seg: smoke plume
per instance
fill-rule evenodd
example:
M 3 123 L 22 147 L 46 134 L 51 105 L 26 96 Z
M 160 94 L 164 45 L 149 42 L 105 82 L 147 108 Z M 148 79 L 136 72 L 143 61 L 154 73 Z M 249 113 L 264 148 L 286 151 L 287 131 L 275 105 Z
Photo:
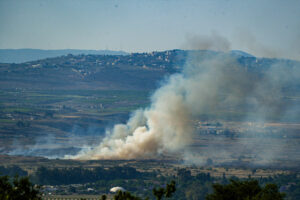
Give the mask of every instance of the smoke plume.
M 184 48 L 196 50 L 206 50 L 221 51 L 225 52 L 229 51 L 231 47 L 230 43 L 227 38 L 224 37 L 217 32 L 216 31 L 212 31 L 211 35 L 187 35 L 186 40 L 187 38 L 187 42 L 184 46 Z
M 152 158 L 169 153 L 185 152 L 186 147 L 191 144 L 193 136 L 195 132 L 195 121 L 205 119 L 223 120 L 232 119 L 241 121 L 250 120 L 257 120 L 262 121 L 271 119 L 275 116 L 285 117 L 287 112 L 287 106 L 283 101 L 282 91 L 292 79 L 296 81 L 298 77 L 292 76 L 296 69 L 290 67 L 289 70 L 280 65 L 270 65 L 263 70 L 259 70 L 253 69 L 246 66 L 241 66 L 235 57 L 225 53 L 206 51 L 193 51 L 189 56 L 185 65 L 180 73 L 173 74 L 163 82 L 161 87 L 151 96 L 151 105 L 147 108 L 135 111 L 126 124 L 117 124 L 112 129 L 107 131 L 106 136 L 99 145 L 88 151 L 82 151 L 75 156 L 66 156 L 66 158 L 79 159 L 123 159 Z

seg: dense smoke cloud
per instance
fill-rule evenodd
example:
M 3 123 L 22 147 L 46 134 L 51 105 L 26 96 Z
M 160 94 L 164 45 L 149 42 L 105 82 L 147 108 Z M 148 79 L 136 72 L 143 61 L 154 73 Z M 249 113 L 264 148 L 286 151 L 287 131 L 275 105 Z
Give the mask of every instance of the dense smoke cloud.
M 263 121 L 278 115 L 283 118 L 286 116 L 288 109 L 282 98 L 282 91 L 291 81 L 299 80 L 295 72 L 298 68 L 289 68 L 289 71 L 281 65 L 270 65 L 266 69 L 258 71 L 239 64 L 234 56 L 224 53 L 208 51 L 195 51 L 190 54 L 184 67 L 181 73 L 174 74 L 164 81 L 161 86 L 153 95 L 151 99 L 151 105 L 147 108 L 136 111 L 126 124 L 118 124 L 114 126 L 112 130 L 108 130 L 105 137 L 99 145 L 88 151 L 82 151 L 75 156 L 66 156 L 66 158 L 79 159 L 125 159 L 148 158 L 155 158 L 166 153 L 170 153 L 187 152 L 186 147 L 191 144 L 194 131 L 194 125 L 195 121 L 207 116 L 214 119 L 231 119 L 236 117 L 236 113 L 244 113 L 238 116 L 240 121 L 247 120 L 252 120 Z M 185 154 L 187 159 L 192 155 Z M 222 152 L 225 154 L 229 152 Z

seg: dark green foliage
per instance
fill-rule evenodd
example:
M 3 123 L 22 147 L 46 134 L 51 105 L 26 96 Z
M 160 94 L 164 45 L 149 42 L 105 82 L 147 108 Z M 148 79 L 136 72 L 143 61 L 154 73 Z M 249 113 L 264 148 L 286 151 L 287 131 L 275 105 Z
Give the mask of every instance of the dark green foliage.
M 141 172 L 134 170 L 136 168 L 126 167 L 116 167 L 106 168 L 100 167 L 92 169 L 82 168 L 77 167 L 73 168 L 47 168 L 43 167 L 38 169 L 30 178 L 34 183 L 46 185 L 54 185 L 59 189 L 54 193 L 59 194 L 78 194 L 82 192 L 86 192 L 88 188 L 95 188 L 94 194 L 104 194 L 108 192 L 111 187 L 118 185 L 123 186 L 134 195 L 137 194 L 141 197 L 149 197 L 152 199 L 163 199 L 167 197 L 172 200 L 179 199 L 201 200 L 205 199 L 206 195 L 213 192 L 213 183 L 217 183 L 222 184 L 221 189 L 225 185 L 231 183 L 227 176 L 221 177 L 213 177 L 208 173 L 199 173 L 191 176 L 191 170 L 185 169 L 179 169 L 176 176 L 163 176 L 158 171 L 154 172 Z M 252 188 L 258 187 L 259 195 L 254 191 L 257 196 L 255 200 L 266 199 L 274 194 L 280 187 L 280 192 L 286 192 L 286 200 L 296 200 L 300 199 L 300 186 L 298 173 L 292 173 L 290 174 L 285 174 L 268 177 L 262 177 L 257 179 L 259 186 L 255 182 L 252 186 L 249 184 Z M 0 167 L 0 174 L 12 176 L 17 173 L 22 176 L 27 175 L 27 172 L 16 166 L 10 167 Z M 166 182 L 171 182 L 171 180 L 176 180 L 176 192 L 172 194 L 172 184 L 169 184 L 162 188 L 160 187 Z M 231 179 L 237 182 L 245 180 L 231 177 Z M 275 183 L 279 188 L 272 187 L 267 183 Z M 68 184 L 83 184 L 79 187 Z M 151 190 L 156 186 L 155 193 Z M 70 185 L 66 188 L 62 185 Z M 171 191 L 167 195 L 165 191 Z M 237 185 L 242 189 L 244 188 L 238 184 Z M 244 191 L 248 192 L 245 188 Z M 266 185 L 269 187 L 264 187 Z
M 181 181 L 186 181 L 190 179 L 191 179 L 191 171 L 187 170 L 183 168 L 181 169 L 179 169 L 177 173 L 178 179 Z
M 153 190 L 153 194 L 156 198 L 157 200 L 161 200 L 165 193 L 164 188 L 157 188 L 159 189 L 154 188 Z
M 259 194 L 258 193 L 254 199 L 257 200 L 283 200 L 285 195 L 279 192 L 278 193 L 278 188 L 276 184 L 268 184 L 263 188 L 262 189 Z
M 211 180 L 210 173 L 200 173 L 196 175 L 196 179 L 199 180 L 199 181 L 205 183 L 203 182 L 210 181 Z
M 0 178 L 0 198 L 1 200 L 8 199 L 10 191 L 12 190 L 12 186 L 9 182 L 8 180 L 8 176 L 4 176 Z
M 300 199 L 300 182 L 296 183 L 298 184 L 291 185 L 290 190 L 289 188 L 290 195 L 289 195 L 291 199 Z
M 142 173 L 135 170 L 137 169 L 130 167 L 114 167 L 107 169 L 101 168 L 103 167 L 98 167 L 92 170 L 76 167 L 78 168 L 56 169 L 58 168 L 53 169 L 49 169 L 44 167 L 39 167 L 33 178 L 36 183 L 46 185 L 51 185 L 72 184 L 76 184 L 94 182 L 101 180 L 105 180 L 126 179 L 134 179 L 142 177 L 146 177 L 151 176 L 151 173 Z
M 177 186 L 178 190 L 177 191 L 172 199 L 191 199 L 193 200 L 204 199 L 207 194 L 212 191 L 211 186 L 212 182 L 216 180 L 212 177 L 211 177 L 209 173 L 199 173 L 195 176 L 191 176 L 191 171 L 186 169 L 179 169 L 177 172 Z
M 0 166 L 0 175 L 15 176 L 17 173 L 20 176 L 27 176 L 28 174 L 27 172 L 22 169 L 18 166 L 14 166 L 8 167 Z
M 218 184 L 214 184 L 213 187 L 214 192 L 213 193 L 206 196 L 206 200 L 283 200 L 284 196 L 284 195 L 279 192 L 278 189 L 277 185 L 273 184 L 268 184 L 264 187 L 262 188 L 259 184 L 257 180 L 248 180 L 242 181 L 230 180 L 230 184 L 224 185 Z
M 171 183 L 169 184 L 167 184 L 165 191 L 165 196 L 168 198 L 172 197 L 173 194 L 176 190 L 176 185 L 175 181 L 171 181 Z
M 188 187 L 182 188 L 183 192 L 184 190 L 182 198 L 193 200 L 196 200 L 201 199 L 201 200 L 205 199 L 205 196 L 209 193 L 211 186 L 211 184 L 209 183 L 203 183 L 196 181 L 186 186 Z
M 0 199 L 3 200 L 41 200 L 40 194 L 38 189 L 35 188 L 31 182 L 30 182 L 28 177 L 23 177 L 19 178 L 18 176 L 15 177 L 12 183 L 9 181 L 9 177 L 7 176 L 3 176 L 1 177 L 0 178 Z
M 155 199 L 160 200 L 165 196 L 167 198 L 173 197 L 172 196 L 173 194 L 176 190 L 176 186 L 175 181 L 171 181 L 171 183 L 167 184 L 166 188 L 157 188 L 159 189 L 154 188 L 153 191 L 153 195 L 157 198 Z
M 133 195 L 129 192 L 128 191 L 122 192 L 124 191 L 118 191 L 118 192 L 114 197 L 113 199 L 116 200 L 140 200 L 142 199 Z

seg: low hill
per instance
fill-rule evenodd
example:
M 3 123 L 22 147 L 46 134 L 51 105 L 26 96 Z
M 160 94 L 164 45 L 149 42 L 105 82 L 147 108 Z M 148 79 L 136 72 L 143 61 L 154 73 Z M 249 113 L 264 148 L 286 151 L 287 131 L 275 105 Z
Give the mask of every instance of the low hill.
M 122 51 L 100 50 L 83 50 L 73 49 L 53 50 L 31 49 L 0 49 L 0 63 L 19 63 L 37 60 L 53 57 L 56 57 L 70 54 L 77 55 L 83 54 L 86 55 L 127 55 L 127 53 Z
M 0 64 L 0 89 L 13 89 L 17 88 L 30 89 L 102 89 L 125 90 L 149 90 L 157 88 L 159 81 L 169 74 L 180 71 L 188 58 L 188 54 L 192 55 L 193 51 L 173 50 L 168 51 L 147 53 L 135 53 L 127 55 L 74 55 L 70 54 L 53 58 L 49 58 L 18 64 Z M 299 62 L 288 60 L 277 59 L 259 58 L 247 56 L 243 54 L 233 55 L 238 57 L 238 61 L 243 66 L 251 70 L 259 72 L 267 69 L 274 64 L 282 64 L 288 67 L 299 66 Z M 221 53 L 210 51 L 200 51 L 208 55 L 213 56 Z
M 127 89 L 152 89 L 156 87 L 157 81 L 162 79 L 167 74 L 173 73 L 179 66 L 184 64 L 184 58 L 178 58 L 178 51 L 167 51 L 165 52 L 144 53 L 125 55 L 75 55 L 69 54 L 65 56 L 50 58 L 18 64 L 0 64 L 0 75 L 1 89 L 23 88 L 24 89 L 111 89 L 118 90 Z

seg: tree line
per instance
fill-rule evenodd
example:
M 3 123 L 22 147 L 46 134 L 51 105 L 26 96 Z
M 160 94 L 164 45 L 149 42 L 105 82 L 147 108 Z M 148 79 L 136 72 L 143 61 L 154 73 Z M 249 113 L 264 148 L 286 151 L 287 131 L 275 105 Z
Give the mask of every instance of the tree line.
M 55 168 L 52 169 L 44 167 L 39 167 L 35 173 L 32 178 L 33 181 L 39 184 L 46 185 L 58 185 L 77 184 L 81 184 L 99 181 L 99 180 L 103 180 L 108 181 L 106 180 L 123 179 L 133 179 L 146 178 L 151 176 L 155 176 L 154 173 L 144 172 L 138 172 L 135 168 L 129 167 L 112 167 L 107 169 L 102 167 L 97 167 L 93 169 L 87 169 L 79 167 L 71 168 L 65 168 L 61 169 Z

